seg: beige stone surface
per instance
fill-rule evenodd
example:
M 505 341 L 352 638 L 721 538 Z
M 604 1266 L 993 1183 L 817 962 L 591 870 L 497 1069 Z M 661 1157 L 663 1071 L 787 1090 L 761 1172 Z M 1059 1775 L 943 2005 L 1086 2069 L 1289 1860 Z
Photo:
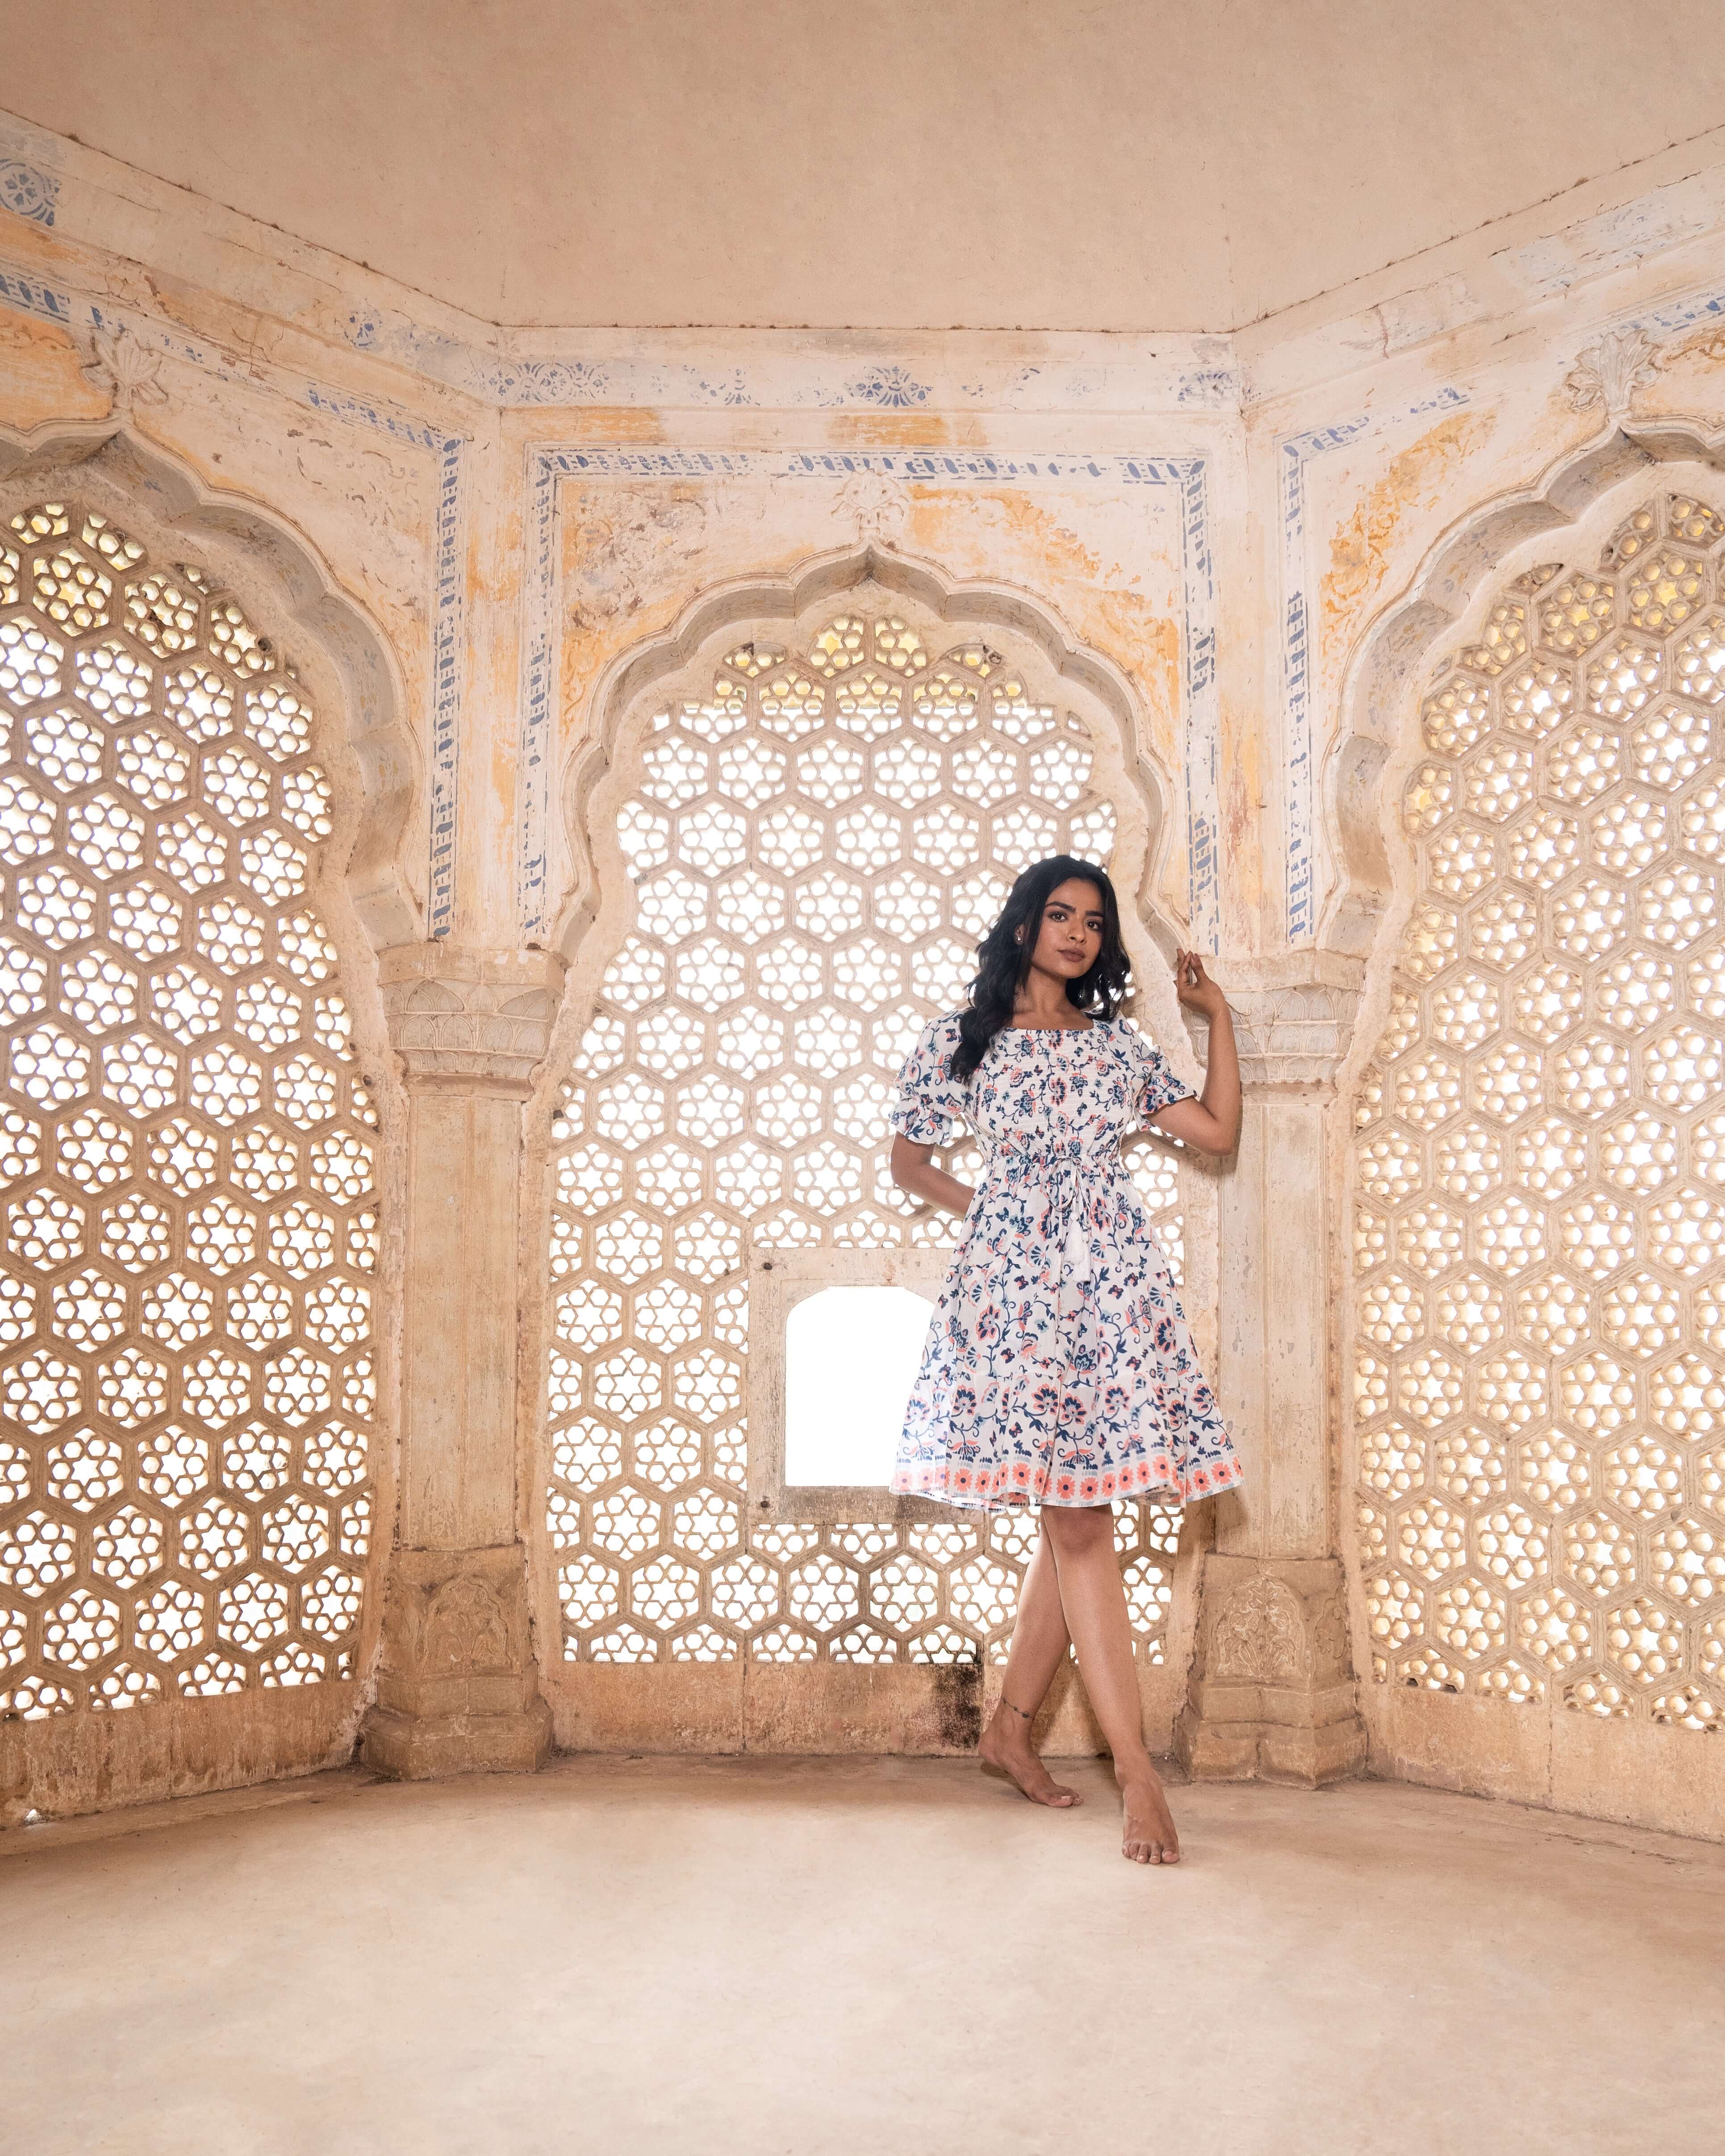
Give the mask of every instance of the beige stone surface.
M 44 0 L 9 0 L 8 104 L 31 118 L 492 319 L 510 322 L 842 324 L 1219 330 L 1252 321 L 1681 145 L 1722 122 L 1718 69 L 1680 35 L 1635 39 L 1633 67 L 1620 65 L 1621 17 L 1603 0 L 1574 0 L 1558 28 L 1539 13 L 1507 20 L 1486 0 L 1411 23 L 1370 0 L 1196 11 L 1163 0 L 1128 8 L 878 0 L 849 17 L 712 0 L 665 15 L 613 1 L 571 12 L 545 1 L 481 17 L 449 1 L 350 11 L 329 0 L 237 17 L 192 0 L 105 23 L 101 38 L 69 47 Z M 1486 54 L 1493 83 L 1538 83 L 1506 126 L 1481 70 Z
M 1573 1710 L 1506 1709 L 1501 1702 L 1404 1686 L 1362 1686 L 1362 1703 L 1369 1727 L 1371 1771 L 1437 1788 L 1532 1804 L 1725 1842 L 1725 1749 L 1710 1738 L 1692 1743 L 1694 1731 L 1640 1720 L 1602 1717 Z
M 389 955 L 384 997 L 410 1086 L 401 1502 L 387 1578 L 376 1705 L 363 1731 L 362 1755 L 377 1770 L 415 1779 L 468 1768 L 530 1772 L 542 1764 L 550 1742 L 552 1717 L 540 1694 L 531 1635 L 526 1549 L 516 1533 L 521 1507 L 516 1475 L 517 1313 L 515 1274 L 506 1258 L 517 1246 L 521 1098 L 543 1048 L 562 966 L 528 952 L 488 957 L 447 942 Z
M 543 1763 L 552 1738 L 552 1713 L 540 1694 L 531 1644 L 523 1549 L 513 1542 L 495 1547 L 427 1550 L 400 1546 L 393 1553 L 385 1592 L 383 1635 L 377 1671 L 376 1704 L 362 1732 L 362 1757 L 377 1771 L 418 1780 L 468 1770 L 531 1772 Z
M 1725 2008 L 1717 1943 L 1725 1915 L 1725 1851 L 1379 1783 L 1312 1794 L 1258 1787 L 1175 1789 L 1186 1861 L 1168 1871 L 1126 1866 L 1102 1772 L 1072 1770 L 1088 1801 L 1075 1814 L 1041 1812 L 958 1763 L 873 1762 L 569 1762 L 533 1780 L 363 1786 L 341 1774 L 270 1794 L 15 1836 L 0 1867 L 8 1959 L 30 1974 L 8 1992 L 8 2137 L 32 2156 L 548 2156 L 581 2148 L 730 2152 L 1114 2152 L 1166 2146 L 1209 2156 L 1405 2148 L 1424 2156 L 1630 2156 L 1654 2138 L 1665 2156 L 1711 2156 L 1719 2135 L 1710 2031 Z
M 1002 1691 L 1004 1664 L 977 1672 L 963 1666 L 897 1663 L 871 1667 L 815 1663 L 771 1665 L 741 1658 L 715 1666 L 675 1661 L 629 1665 L 585 1662 L 551 1666 L 545 1678 L 558 1746 L 571 1753 L 739 1753 L 834 1755 L 888 1752 L 911 1755 L 968 1754 Z M 1034 1729 L 1038 1748 L 1065 1756 L 1097 1756 L 1106 1749 L 1075 1663 L 1070 1657 L 1054 1680 Z M 1138 1672 L 1146 1741 L 1158 1753 L 1172 1745 L 1177 1706 L 1185 1690 L 1183 1640 L 1178 1661 L 1140 1662 Z
M 10 1826 L 29 1809 L 57 1819 L 161 1797 L 181 1797 L 272 1783 L 351 1759 L 366 1699 L 358 1683 L 344 1681 L 257 1693 L 159 1701 L 148 1712 L 88 1713 L 8 1721 L 0 1733 L 0 1799 L 10 1794 L 14 1773 L 18 1797 L 3 1820 Z

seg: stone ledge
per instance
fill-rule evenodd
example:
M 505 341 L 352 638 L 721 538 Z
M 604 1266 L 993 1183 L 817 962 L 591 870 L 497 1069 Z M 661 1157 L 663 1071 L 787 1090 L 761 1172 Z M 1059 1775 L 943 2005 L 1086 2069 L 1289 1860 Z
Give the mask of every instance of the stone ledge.
M 234 1695 L 172 1697 L 117 1710 L 91 1710 L 0 1724 L 0 1826 L 18 1824 L 29 1809 L 57 1819 L 266 1784 L 341 1765 L 351 1758 L 361 1711 L 361 1687 L 352 1681 L 336 1680 L 318 1684 L 254 1689 Z
M 431 1717 L 406 1714 L 380 1707 L 367 1717 L 362 1747 L 364 1762 L 377 1772 L 397 1779 L 433 1779 L 472 1773 L 535 1773 L 543 1765 L 552 1746 L 551 1711 L 543 1699 L 536 1699 L 531 1710 L 516 1713 L 451 1714 Z

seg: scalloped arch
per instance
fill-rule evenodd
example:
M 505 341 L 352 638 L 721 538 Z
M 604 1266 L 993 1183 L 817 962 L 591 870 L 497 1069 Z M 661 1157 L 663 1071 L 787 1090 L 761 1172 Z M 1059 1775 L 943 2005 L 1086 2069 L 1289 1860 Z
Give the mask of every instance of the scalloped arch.
M 1409 685 L 1440 651 L 1461 638 L 1466 617 L 1511 555 L 1544 535 L 1579 531 L 1661 467 L 1689 465 L 1716 475 L 1725 473 L 1725 433 L 1699 419 L 1672 415 L 1643 422 L 1624 414 L 1601 435 L 1556 461 L 1534 485 L 1485 504 L 1439 536 L 1403 597 L 1381 614 L 1358 646 L 1343 680 L 1342 731 L 1327 761 L 1322 798 L 1339 879 L 1322 914 L 1318 947 L 1362 960 L 1373 950 L 1392 908 L 1398 875 L 1386 817 L 1397 793 L 1392 766 L 1405 745 L 1410 711 Z
M 417 941 L 424 935 L 422 903 L 403 866 L 403 848 L 422 784 L 422 755 L 403 716 L 406 706 L 398 670 L 383 632 L 345 592 L 305 536 L 256 503 L 207 488 L 185 465 L 158 444 L 109 421 L 42 429 L 23 437 L 0 430 L 0 488 L 7 498 L 74 484 L 124 521 L 130 509 L 204 544 L 239 593 L 315 676 L 319 701 L 340 712 L 340 737 L 352 754 L 360 803 L 343 880 L 358 921 L 375 951 Z
M 1118 667 L 1073 639 L 1051 608 L 1025 593 L 1008 587 L 956 582 L 929 562 L 868 544 L 813 559 L 785 578 L 734 580 L 697 596 L 670 630 L 615 660 L 595 686 L 593 722 L 565 763 L 560 799 L 570 870 L 557 924 L 556 948 L 572 957 L 598 909 L 598 877 L 586 825 L 586 809 L 614 760 L 619 727 L 640 696 L 688 664 L 701 646 L 721 632 L 745 624 L 795 620 L 806 609 L 868 586 L 915 601 L 953 627 L 999 628 L 1032 644 L 1059 680 L 1072 685 L 1103 711 L 1117 728 L 1122 767 L 1141 793 L 1147 824 L 1143 867 L 1134 897 L 1140 917 L 1158 947 L 1170 957 L 1181 938 L 1156 900 L 1173 829 L 1171 776 L 1145 748 L 1136 696 Z

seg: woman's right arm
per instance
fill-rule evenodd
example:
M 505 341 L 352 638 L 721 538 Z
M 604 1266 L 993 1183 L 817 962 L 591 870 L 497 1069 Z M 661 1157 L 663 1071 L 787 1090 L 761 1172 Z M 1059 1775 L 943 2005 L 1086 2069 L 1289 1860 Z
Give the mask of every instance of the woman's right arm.
M 962 1216 L 967 1213 L 973 1195 L 973 1189 L 932 1163 L 933 1146 L 916 1144 L 901 1135 L 895 1135 L 890 1158 L 890 1171 L 895 1185 L 938 1209 Z

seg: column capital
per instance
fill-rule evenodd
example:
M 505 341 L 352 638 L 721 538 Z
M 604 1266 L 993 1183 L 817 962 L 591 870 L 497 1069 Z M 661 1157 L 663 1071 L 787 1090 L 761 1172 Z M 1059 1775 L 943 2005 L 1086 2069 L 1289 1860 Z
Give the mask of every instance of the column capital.
M 1228 998 L 1235 1019 L 1243 1089 L 1248 1096 L 1327 1091 L 1332 1086 L 1350 1042 L 1363 986 L 1363 962 L 1344 954 L 1307 950 L 1231 961 L 1224 964 Z
M 492 950 L 439 942 L 398 947 L 382 954 L 382 993 L 393 1045 L 403 1059 L 410 1090 L 429 1085 L 526 1098 L 533 1070 L 544 1058 L 561 999 L 566 963 L 556 953 L 534 950 Z

